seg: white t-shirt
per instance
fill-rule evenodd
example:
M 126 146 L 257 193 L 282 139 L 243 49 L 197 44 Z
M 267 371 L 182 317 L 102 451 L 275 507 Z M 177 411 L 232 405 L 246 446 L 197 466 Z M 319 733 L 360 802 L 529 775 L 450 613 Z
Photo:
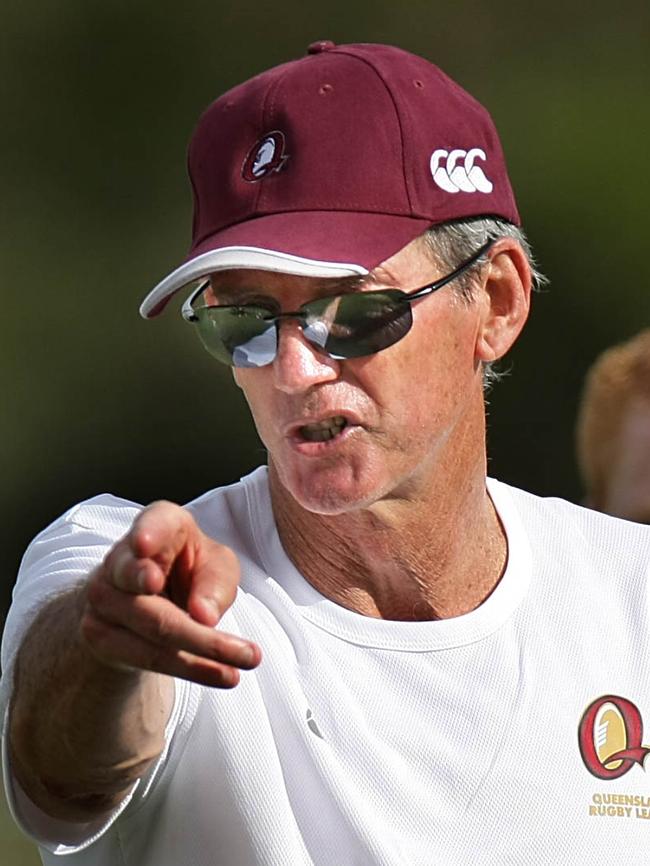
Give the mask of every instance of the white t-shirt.
M 465 616 L 434 622 L 391 622 L 365 617 L 334 604 L 312 588 L 285 556 L 273 521 L 265 469 L 260 469 L 236 485 L 210 492 L 187 506 L 205 531 L 234 548 L 241 558 L 242 578 L 236 601 L 222 621 L 223 628 L 260 643 L 265 660 L 232 691 L 211 690 L 179 680 L 164 755 L 105 825 L 69 825 L 44 817 L 18 791 L 5 761 L 5 782 L 14 816 L 41 846 L 44 863 L 89 866 L 465 866 L 469 864 L 638 864 L 650 859 L 650 776 L 643 772 L 642 721 L 650 721 L 649 607 L 650 529 L 588 511 L 559 500 L 538 498 L 490 479 L 487 485 L 508 536 L 508 564 L 503 578 L 483 605 Z M 87 573 L 130 525 L 139 507 L 104 494 L 77 506 L 38 536 L 25 555 L 3 641 L 3 702 L 6 707 L 11 687 L 11 662 L 21 635 L 44 598 Z

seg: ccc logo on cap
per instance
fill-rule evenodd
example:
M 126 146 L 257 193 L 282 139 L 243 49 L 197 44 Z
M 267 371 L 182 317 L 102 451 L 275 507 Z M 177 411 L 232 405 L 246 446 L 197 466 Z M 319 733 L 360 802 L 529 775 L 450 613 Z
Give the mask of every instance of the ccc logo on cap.
M 242 168 L 242 175 L 245 180 L 251 182 L 259 181 L 272 172 L 280 171 L 288 157 L 285 153 L 285 139 L 283 133 L 278 130 L 268 133 L 256 142 L 249 152 Z
M 492 192 L 493 185 L 484 172 L 481 166 L 476 164 L 477 158 L 485 162 L 487 158 L 485 152 L 480 148 L 473 148 L 467 151 L 463 149 L 454 149 L 450 151 L 443 149 L 436 149 L 433 153 L 430 160 L 430 169 L 434 182 L 442 189 L 450 193 L 466 192 L 470 193 L 479 192 L 487 194 Z

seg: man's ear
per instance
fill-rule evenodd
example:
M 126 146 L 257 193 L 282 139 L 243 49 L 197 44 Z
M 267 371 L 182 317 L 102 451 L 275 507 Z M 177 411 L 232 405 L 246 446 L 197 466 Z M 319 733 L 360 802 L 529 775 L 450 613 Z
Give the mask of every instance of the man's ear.
M 483 288 L 486 302 L 485 311 L 477 336 L 476 349 L 476 358 L 484 363 L 494 361 L 504 356 L 513 344 L 524 326 L 529 312 L 532 281 L 531 270 L 526 256 L 519 243 L 515 239 L 503 238 L 496 243 L 491 251 L 489 267 Z

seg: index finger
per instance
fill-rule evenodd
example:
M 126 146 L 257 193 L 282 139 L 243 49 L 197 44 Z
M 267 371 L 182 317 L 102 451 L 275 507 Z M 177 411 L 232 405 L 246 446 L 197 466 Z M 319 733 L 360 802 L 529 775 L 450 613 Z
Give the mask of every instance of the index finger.
M 135 557 L 139 559 L 152 559 L 164 570 L 168 570 L 180 553 L 195 542 L 199 530 L 190 514 L 182 507 L 174 503 L 162 500 L 153 503 L 145 508 L 136 518 L 128 535 L 129 543 Z
M 135 519 L 128 533 L 114 545 L 105 557 L 102 570 L 109 581 L 120 590 L 131 593 L 159 593 L 164 590 L 169 572 L 177 558 L 182 555 L 186 564 L 191 568 L 195 542 L 190 541 L 192 534 L 196 535 L 199 531 L 190 515 L 179 506 L 169 502 L 156 502 L 144 509 Z
M 130 564 L 125 554 L 128 589 L 135 592 L 156 593 L 168 590 L 172 599 L 186 609 L 194 619 L 206 625 L 214 626 L 234 601 L 239 581 L 239 561 L 234 551 L 204 534 L 190 513 L 181 507 L 169 502 L 159 501 L 146 508 L 136 519 L 128 536 L 129 552 L 134 558 Z

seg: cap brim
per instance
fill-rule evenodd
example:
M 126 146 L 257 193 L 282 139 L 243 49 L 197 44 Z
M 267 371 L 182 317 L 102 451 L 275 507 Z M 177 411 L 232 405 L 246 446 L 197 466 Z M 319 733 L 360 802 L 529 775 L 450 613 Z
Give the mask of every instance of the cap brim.
M 394 215 L 332 211 L 310 211 L 267 215 L 231 226 L 205 239 L 194 247 L 185 262 L 169 274 L 148 293 L 140 307 L 140 314 L 145 318 L 153 318 L 161 312 L 173 295 L 185 286 L 216 271 L 231 269 L 259 269 L 307 277 L 334 278 L 366 273 L 393 255 L 428 228 L 430 220 Z

